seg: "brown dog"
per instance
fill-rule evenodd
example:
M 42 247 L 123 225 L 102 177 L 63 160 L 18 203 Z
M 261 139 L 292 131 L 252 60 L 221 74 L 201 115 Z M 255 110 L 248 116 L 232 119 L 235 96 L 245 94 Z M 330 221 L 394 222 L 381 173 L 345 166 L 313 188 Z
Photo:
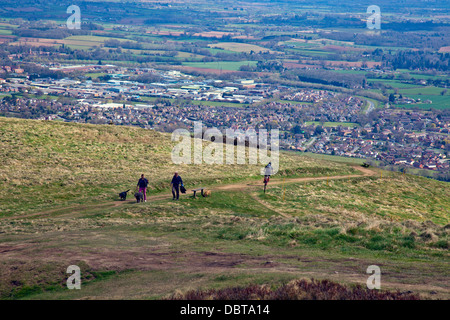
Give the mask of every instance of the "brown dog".
M 207 190 L 203 192 L 203 197 L 209 197 L 211 195 L 211 191 L 209 190 Z

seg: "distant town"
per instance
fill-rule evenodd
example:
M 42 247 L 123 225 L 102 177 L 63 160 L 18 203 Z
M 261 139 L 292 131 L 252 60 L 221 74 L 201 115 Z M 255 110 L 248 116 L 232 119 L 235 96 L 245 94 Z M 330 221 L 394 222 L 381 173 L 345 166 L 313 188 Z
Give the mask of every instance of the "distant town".
M 280 129 L 280 147 L 286 150 L 367 159 L 369 163 L 406 169 L 410 168 L 430 170 L 445 174 L 450 172 L 449 154 L 450 150 L 450 113 L 444 110 L 430 110 L 390 108 L 388 103 L 377 107 L 367 98 L 324 90 L 297 88 L 269 83 L 258 83 L 251 79 L 225 80 L 206 79 L 198 80 L 193 76 L 174 70 L 158 70 L 150 68 L 130 68 L 99 64 L 95 65 L 51 66 L 50 71 L 61 72 L 99 73 L 103 75 L 96 78 L 85 77 L 81 80 L 44 78 L 34 78 L 32 74 L 17 66 L 0 66 L 0 92 L 3 96 L 0 105 L 0 115 L 46 120 L 101 124 L 132 125 L 169 133 L 178 128 L 192 128 L 194 121 L 202 121 L 204 125 L 221 129 Z

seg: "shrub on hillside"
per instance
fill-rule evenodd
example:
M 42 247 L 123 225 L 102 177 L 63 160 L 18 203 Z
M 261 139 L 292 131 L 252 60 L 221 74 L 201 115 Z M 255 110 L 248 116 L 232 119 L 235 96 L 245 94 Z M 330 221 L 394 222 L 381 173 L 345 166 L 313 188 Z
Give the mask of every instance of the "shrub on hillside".
M 395 292 L 375 290 L 368 289 L 359 285 L 352 287 L 346 286 L 327 280 L 314 280 L 308 281 L 303 279 L 301 280 L 294 280 L 276 289 L 272 289 L 268 286 L 264 285 L 252 285 L 245 287 L 237 287 L 221 289 L 199 290 L 194 290 L 183 293 L 175 293 L 168 299 L 173 300 L 419 300 L 421 296 L 409 292 L 405 293 L 397 291 Z

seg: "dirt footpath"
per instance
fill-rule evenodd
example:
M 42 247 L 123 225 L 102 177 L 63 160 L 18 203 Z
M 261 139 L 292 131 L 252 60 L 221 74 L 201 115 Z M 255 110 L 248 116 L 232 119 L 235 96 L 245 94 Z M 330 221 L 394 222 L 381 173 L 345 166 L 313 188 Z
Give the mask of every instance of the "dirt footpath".
M 81 212 L 89 210 L 104 209 L 117 207 L 130 202 L 128 201 L 107 201 L 109 202 L 81 205 L 76 205 L 48 210 L 37 212 L 30 214 L 1 217 L 0 219 L 20 219 L 32 217 L 45 217 L 53 215 L 58 215 L 58 213 L 63 213 L 70 210 L 71 213 Z M 376 174 L 376 172 L 370 169 L 355 165 L 353 168 L 363 173 L 362 174 L 334 176 L 309 177 L 295 178 L 291 178 L 283 180 L 281 179 L 271 179 L 268 185 L 280 185 L 284 183 L 288 184 L 312 181 L 321 180 L 331 180 L 355 178 L 359 177 L 372 176 Z M 224 191 L 248 189 L 250 187 L 262 187 L 264 184 L 258 184 L 254 182 L 246 182 L 222 185 L 206 188 L 213 191 Z M 166 194 L 151 195 L 147 197 L 148 201 L 171 199 L 172 195 L 168 193 Z

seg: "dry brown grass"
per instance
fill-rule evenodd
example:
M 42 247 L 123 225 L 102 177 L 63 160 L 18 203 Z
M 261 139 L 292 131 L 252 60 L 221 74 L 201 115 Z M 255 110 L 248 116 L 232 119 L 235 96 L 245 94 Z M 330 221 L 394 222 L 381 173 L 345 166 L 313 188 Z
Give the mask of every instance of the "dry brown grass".
M 177 292 L 170 297 L 171 300 L 419 300 L 420 296 L 416 294 L 396 292 L 372 290 L 359 286 L 349 287 L 327 280 L 318 281 L 313 279 L 309 280 L 302 279 L 300 280 L 294 280 L 273 290 L 269 285 L 252 285 L 245 287 L 237 287 L 221 289 L 199 290 L 193 290 L 185 293 Z

